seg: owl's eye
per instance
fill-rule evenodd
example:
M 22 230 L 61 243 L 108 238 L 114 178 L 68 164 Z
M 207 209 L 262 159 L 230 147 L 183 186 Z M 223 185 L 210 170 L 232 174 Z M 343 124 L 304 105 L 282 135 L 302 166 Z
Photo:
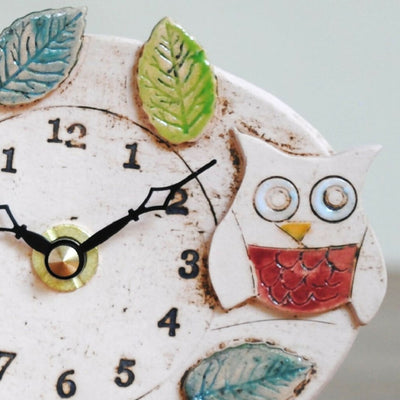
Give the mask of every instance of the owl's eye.
M 261 182 L 256 190 L 254 202 L 254 206 L 258 214 L 265 219 L 269 221 L 276 222 L 283 221 L 291 217 L 297 210 L 299 203 L 299 198 L 297 189 L 289 180 L 279 177 L 271 177 Z
M 321 219 L 328 222 L 339 222 L 345 219 L 351 215 L 355 208 L 357 203 L 357 195 L 355 189 L 351 183 L 342 177 L 334 176 L 330 176 L 319 181 L 312 190 L 310 198 L 313 212 Z

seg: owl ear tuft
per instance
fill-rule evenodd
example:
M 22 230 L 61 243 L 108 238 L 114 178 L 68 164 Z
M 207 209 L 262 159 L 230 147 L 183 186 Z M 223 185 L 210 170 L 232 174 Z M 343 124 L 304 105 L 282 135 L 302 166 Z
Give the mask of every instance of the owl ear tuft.
M 245 153 L 252 150 L 257 148 L 259 146 L 260 140 L 259 138 L 256 138 L 247 134 L 245 134 L 234 128 L 233 130 L 235 138 L 239 142 L 240 146 L 244 152 Z
M 275 147 L 269 144 L 260 138 L 255 137 L 241 132 L 234 128 L 235 139 L 236 138 L 243 152 L 245 159 L 249 157 L 253 158 L 256 156 L 261 157 L 260 160 L 265 159 L 266 156 L 271 157 L 278 157 L 280 161 L 283 157 L 288 156 L 287 154 Z
M 340 160 L 341 165 L 348 166 L 349 170 L 357 169 L 361 172 L 366 172 L 378 153 L 381 151 L 382 147 L 381 145 L 365 145 L 343 152 L 333 155 L 338 161 Z

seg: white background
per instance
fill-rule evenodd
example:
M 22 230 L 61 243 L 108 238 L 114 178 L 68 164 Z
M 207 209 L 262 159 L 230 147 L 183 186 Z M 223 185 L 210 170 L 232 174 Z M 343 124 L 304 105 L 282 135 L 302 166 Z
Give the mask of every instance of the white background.
M 393 272 L 400 272 L 400 254 L 397 243 L 400 220 L 398 207 L 400 202 L 400 163 L 398 155 L 400 140 L 400 0 L 157 0 L 28 0 L 1 1 L 0 27 L 6 27 L 16 19 L 32 11 L 65 6 L 88 6 L 86 33 L 113 35 L 146 40 L 155 24 L 165 16 L 169 16 L 181 25 L 201 43 L 207 51 L 210 62 L 253 83 L 278 97 L 304 117 L 322 133 L 335 150 L 340 151 L 362 144 L 379 143 L 384 146 L 368 176 L 364 193 L 364 204 L 382 245 L 389 269 Z M 393 276 L 388 299 L 372 326 L 364 329 L 344 366 L 321 398 L 332 400 L 376 399 L 391 400 L 398 398 L 398 373 L 399 369 L 398 340 L 398 290 L 400 279 Z

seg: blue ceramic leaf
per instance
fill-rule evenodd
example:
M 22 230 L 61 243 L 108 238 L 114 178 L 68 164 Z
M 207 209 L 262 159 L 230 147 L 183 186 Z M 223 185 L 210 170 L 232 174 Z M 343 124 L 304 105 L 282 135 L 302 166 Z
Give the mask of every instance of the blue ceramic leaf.
M 44 96 L 50 91 L 56 88 L 68 75 L 76 62 L 81 45 L 85 22 L 86 9 L 78 8 L 65 8 L 56 10 L 46 10 L 30 14 L 17 20 L 0 34 L 0 104 L 7 105 L 14 105 L 28 103 Z
M 253 343 L 231 348 L 215 353 L 208 358 L 203 360 L 196 366 L 188 371 L 183 381 L 183 388 L 188 400 L 280 400 L 289 398 L 296 392 L 297 388 L 302 387 L 308 382 L 310 374 L 313 369 L 312 363 L 298 356 L 289 353 L 281 349 L 262 343 Z

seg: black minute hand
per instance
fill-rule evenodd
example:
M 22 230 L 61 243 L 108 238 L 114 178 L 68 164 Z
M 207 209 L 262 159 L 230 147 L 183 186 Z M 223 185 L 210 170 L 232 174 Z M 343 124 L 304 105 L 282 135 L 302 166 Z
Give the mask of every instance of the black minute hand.
M 151 187 L 146 197 L 140 206 L 136 210 L 130 209 L 127 215 L 111 223 L 94 234 L 81 244 L 79 247 L 82 252 L 87 252 L 104 242 L 114 235 L 126 226 L 132 220 L 137 221 L 140 215 L 153 211 L 162 210 L 166 210 L 168 207 L 170 202 L 174 197 L 175 193 L 184 185 L 188 182 L 196 178 L 200 174 L 215 164 L 217 160 L 212 160 L 199 169 L 195 171 L 182 180 L 172 185 L 161 187 Z M 154 192 L 160 192 L 164 191 L 168 192 L 163 202 L 155 205 L 146 206 Z

